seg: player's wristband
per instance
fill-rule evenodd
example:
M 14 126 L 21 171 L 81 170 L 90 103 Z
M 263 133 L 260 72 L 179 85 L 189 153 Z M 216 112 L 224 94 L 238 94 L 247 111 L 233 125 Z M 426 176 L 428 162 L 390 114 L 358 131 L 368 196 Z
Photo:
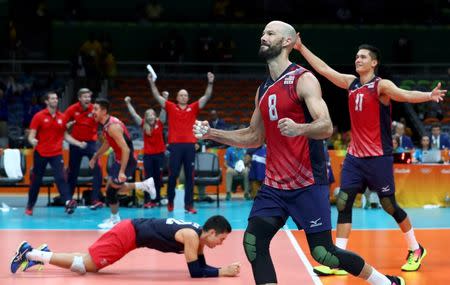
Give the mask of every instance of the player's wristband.
M 219 272 L 218 268 L 210 267 L 211 266 L 203 267 L 202 267 L 199 260 L 196 260 L 188 263 L 188 267 L 190 274 L 192 278 L 211 277 L 217 277 L 219 276 Z

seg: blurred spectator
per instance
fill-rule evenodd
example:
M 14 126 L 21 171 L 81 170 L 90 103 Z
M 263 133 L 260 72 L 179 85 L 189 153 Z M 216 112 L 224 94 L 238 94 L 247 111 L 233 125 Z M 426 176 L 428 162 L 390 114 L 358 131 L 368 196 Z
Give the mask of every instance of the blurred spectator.
M 401 123 L 396 123 L 394 136 L 397 136 L 399 140 L 399 146 L 400 146 L 406 150 L 410 150 L 414 148 L 414 146 L 412 142 L 410 137 L 404 134 L 405 132 L 405 126 Z
M 328 147 L 333 149 L 336 150 L 340 150 L 345 149 L 345 146 L 344 146 L 341 133 L 340 134 L 338 128 L 335 124 L 335 126 L 333 126 L 333 131 L 332 135 L 328 141 L 329 145 Z
M 232 6 L 231 4 L 231 0 L 215 0 L 213 5 L 212 18 L 215 20 L 227 20 L 231 18 L 231 10 Z
M 401 146 L 400 145 L 400 140 L 399 136 L 395 135 L 392 137 L 393 153 L 401 153 L 405 152 L 405 149 Z
M 218 61 L 223 62 L 232 62 L 233 60 L 233 52 L 236 48 L 236 44 L 229 34 L 225 34 L 225 36 L 218 42 L 217 47 Z
M 212 62 L 217 58 L 216 53 L 216 46 L 215 41 L 213 37 L 209 32 L 208 30 L 204 30 L 200 31 L 199 36 L 197 42 L 197 49 L 196 49 L 198 52 L 197 57 L 198 61 L 205 62 Z
M 214 109 L 210 111 L 211 121 L 210 119 L 209 123 L 212 128 L 219 129 L 226 129 L 227 126 L 226 125 L 225 121 L 219 117 L 218 112 Z
M 411 41 L 405 36 L 400 36 L 402 37 L 398 38 L 394 45 L 393 60 L 396 63 L 411 63 L 412 61 L 412 48 Z
M 450 148 L 450 140 L 447 134 L 441 134 L 441 125 L 439 123 L 432 125 L 430 141 L 432 150 L 433 149 L 439 149 L 441 150 Z
M 101 55 L 102 51 L 102 46 L 100 42 L 97 39 L 94 33 L 90 32 L 87 40 L 81 45 L 80 50 L 84 55 L 89 56 L 93 58 L 96 65 L 98 66 L 99 59 Z
M 251 187 L 251 198 L 255 198 L 257 193 L 259 190 L 265 178 L 266 162 L 266 145 L 264 144 L 258 148 L 254 149 L 247 149 L 247 153 L 251 158 L 251 163 L 249 175 L 249 179 Z
M 146 19 L 150 21 L 160 19 L 162 13 L 164 9 L 159 1 L 151 0 L 153 1 L 149 1 L 145 7 L 145 11 Z
M 31 99 L 31 103 L 27 108 L 25 111 L 24 120 L 24 127 L 27 129 L 31 121 L 35 114 L 42 110 L 44 107 L 40 101 L 40 98 L 35 94 L 34 93 Z
M 430 138 L 427 136 L 422 136 L 421 141 L 421 147 L 416 149 L 413 156 L 413 162 L 415 163 L 422 162 L 422 155 L 423 151 L 426 151 L 431 149 L 430 144 Z
M 414 136 L 413 135 L 413 133 L 411 129 L 406 122 L 406 121 L 405 117 L 401 117 L 398 121 L 404 125 L 404 131 L 405 135 L 409 136 L 410 137 Z
M 185 50 L 185 42 L 183 38 L 177 30 L 171 29 L 168 34 L 166 39 L 163 40 L 160 44 L 159 50 L 160 60 L 174 62 L 179 62 L 183 61 Z
M 226 200 L 231 200 L 231 194 L 233 182 L 237 177 L 243 180 L 244 197 L 247 201 L 251 198 L 250 194 L 249 181 L 249 167 L 245 165 L 246 150 L 238 147 L 231 146 L 227 148 L 224 159 L 224 165 L 226 168 Z

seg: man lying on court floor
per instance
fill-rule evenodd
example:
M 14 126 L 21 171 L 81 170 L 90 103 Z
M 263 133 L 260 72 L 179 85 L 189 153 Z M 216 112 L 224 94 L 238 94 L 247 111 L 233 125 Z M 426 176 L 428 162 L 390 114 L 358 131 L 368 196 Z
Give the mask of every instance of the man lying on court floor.
M 61 253 L 51 252 L 45 243 L 35 250 L 26 240 L 20 244 L 11 262 L 11 272 L 15 273 L 21 266 L 24 271 L 35 265 L 51 264 L 81 274 L 88 272 L 96 272 L 114 263 L 136 248 L 145 247 L 164 252 L 184 253 L 191 278 L 227 276 L 232 277 L 238 275 L 240 271 L 240 263 L 234 263 L 227 266 L 217 268 L 207 265 L 203 252 L 204 246 L 211 248 L 221 245 L 231 231 L 231 226 L 224 216 L 216 215 L 209 218 L 202 227 L 196 223 L 179 220 L 172 218 L 163 219 L 149 218 L 126 220 L 119 223 L 103 235 L 93 244 L 89 248 L 87 253 Z

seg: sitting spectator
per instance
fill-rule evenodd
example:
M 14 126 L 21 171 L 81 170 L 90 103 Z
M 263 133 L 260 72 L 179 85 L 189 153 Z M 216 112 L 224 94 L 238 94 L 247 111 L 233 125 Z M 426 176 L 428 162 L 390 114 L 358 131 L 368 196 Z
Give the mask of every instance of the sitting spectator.
M 231 146 L 226 149 L 224 165 L 225 164 L 226 169 L 226 189 L 227 193 L 226 196 L 226 200 L 231 200 L 231 194 L 232 186 L 234 178 L 243 178 L 244 195 L 245 199 L 250 200 L 249 183 L 249 167 L 245 166 L 244 162 L 246 154 L 246 149 Z
M 395 126 L 395 131 L 394 135 L 398 137 L 399 139 L 399 146 L 405 149 L 406 150 L 410 150 L 414 148 L 414 146 L 409 136 L 405 135 L 405 125 L 401 123 L 398 122 Z
M 413 163 L 418 163 L 422 162 L 422 157 L 423 151 L 426 151 L 431 149 L 430 144 L 430 138 L 427 136 L 422 136 L 421 141 L 421 147 L 415 150 L 413 157 Z
M 392 138 L 393 152 L 394 153 L 401 153 L 405 152 L 405 149 L 401 146 L 400 145 L 400 137 L 398 135 L 394 135 Z
M 227 126 L 226 125 L 225 121 L 219 117 L 217 111 L 214 109 L 210 111 L 211 119 L 209 122 L 209 123 L 212 128 L 219 129 L 226 129 Z
M 441 134 L 441 126 L 438 122 L 432 126 L 430 140 L 432 149 L 441 149 L 439 150 L 448 149 L 450 146 L 450 140 L 447 134 Z
M 251 197 L 254 199 L 263 182 L 265 178 L 266 162 L 266 145 L 264 144 L 258 148 L 254 149 L 248 149 L 247 154 L 251 156 L 251 163 L 249 175 L 249 180 L 251 183 Z

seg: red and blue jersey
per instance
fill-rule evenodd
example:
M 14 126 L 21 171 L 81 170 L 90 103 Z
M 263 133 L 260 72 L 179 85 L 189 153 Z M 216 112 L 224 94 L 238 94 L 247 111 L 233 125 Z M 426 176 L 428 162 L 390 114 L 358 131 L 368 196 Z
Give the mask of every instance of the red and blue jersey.
M 116 124 L 117 124 L 122 128 L 123 132 L 123 136 L 130 150 L 130 156 L 134 156 L 134 150 L 129 133 L 125 125 L 118 118 L 111 116 L 107 119 L 107 120 L 103 126 L 103 137 L 107 140 L 109 144 L 112 148 L 115 154 L 115 160 L 120 163 L 121 159 L 121 154 L 122 150 L 121 149 L 115 140 L 108 134 L 108 130 L 111 125 Z
M 392 155 L 391 115 L 391 106 L 383 104 L 379 99 L 378 89 L 378 84 L 381 78 L 375 77 L 370 81 L 363 85 L 358 78 L 353 81 L 348 90 L 348 105 L 350 114 L 351 126 L 351 141 L 348 149 L 348 153 L 356 157 L 367 157 Z
M 284 118 L 289 118 L 298 123 L 311 123 L 313 120 L 304 101 L 299 98 L 296 89 L 298 79 L 305 73 L 309 71 L 295 64 L 291 64 L 281 75 L 275 82 L 269 76 L 265 82 L 259 86 L 259 106 L 264 124 L 265 130 L 267 150 L 266 165 L 266 176 L 264 184 L 277 189 L 288 190 L 293 190 L 306 187 L 313 184 L 327 184 L 326 165 L 323 148 L 323 140 L 318 140 L 310 139 L 304 136 L 289 137 L 281 135 L 278 125 L 278 120 Z

